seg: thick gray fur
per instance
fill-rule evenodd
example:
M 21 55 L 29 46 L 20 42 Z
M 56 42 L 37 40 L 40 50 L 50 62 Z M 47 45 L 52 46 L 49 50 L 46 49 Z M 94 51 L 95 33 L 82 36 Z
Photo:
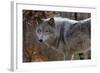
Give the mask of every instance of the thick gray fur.
M 90 50 L 91 34 L 91 19 L 89 18 L 79 21 L 69 19 L 67 18 L 55 17 L 53 18 L 55 22 L 55 27 L 51 27 L 47 22 L 51 19 L 50 18 L 46 19 L 43 19 L 43 22 L 39 23 L 39 24 L 36 29 L 36 33 L 39 40 L 42 39 L 44 44 L 50 45 L 48 46 L 54 49 L 60 53 L 64 54 L 64 58 L 65 60 L 69 60 L 73 59 L 73 55 L 79 53 L 85 52 L 89 50 Z M 48 33 L 43 31 L 46 27 L 47 29 L 48 27 L 49 31 Z M 41 29 L 41 36 L 38 32 L 39 29 Z M 52 43 L 56 43 L 54 44 L 52 46 Z

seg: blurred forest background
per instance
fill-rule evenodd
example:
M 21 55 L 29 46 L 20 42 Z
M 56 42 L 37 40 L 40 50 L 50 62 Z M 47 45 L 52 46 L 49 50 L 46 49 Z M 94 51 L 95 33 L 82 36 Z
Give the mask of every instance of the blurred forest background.
M 46 45 L 42 43 L 39 42 L 36 35 L 35 31 L 37 24 L 36 25 L 37 21 L 36 18 L 39 17 L 42 19 L 43 18 L 47 18 L 57 16 L 63 17 L 76 20 L 81 20 L 91 17 L 91 14 L 89 13 L 85 13 L 69 12 L 62 12 L 46 11 L 41 11 L 27 10 L 23 10 L 23 62 L 33 62 L 48 61 L 52 61 L 63 60 L 62 57 L 63 59 L 62 55 L 58 53 L 51 49 L 48 49 Z M 86 59 L 89 59 L 91 58 L 91 52 L 89 52 L 85 54 L 81 53 L 75 56 L 75 60 L 80 60 L 78 59 L 82 60 L 85 59 L 85 58 L 85 56 L 87 57 L 87 54 L 88 56 Z

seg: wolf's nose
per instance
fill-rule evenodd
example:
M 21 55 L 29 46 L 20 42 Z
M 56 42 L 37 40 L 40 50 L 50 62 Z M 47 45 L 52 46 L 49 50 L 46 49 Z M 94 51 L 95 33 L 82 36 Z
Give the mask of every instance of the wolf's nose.
M 41 42 L 44 41 L 40 39 L 39 41 Z

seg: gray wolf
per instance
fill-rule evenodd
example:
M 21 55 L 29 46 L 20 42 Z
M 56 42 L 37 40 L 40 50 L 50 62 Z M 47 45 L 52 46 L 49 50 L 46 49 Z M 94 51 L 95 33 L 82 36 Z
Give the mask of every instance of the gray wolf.
M 52 49 L 53 49 L 58 52 L 63 54 L 64 58 L 62 59 L 66 60 L 70 60 L 74 59 L 74 55 L 78 53 L 82 53 L 86 52 L 90 50 L 91 30 L 91 19 L 89 18 L 82 20 L 78 21 L 69 19 L 67 18 L 57 17 L 53 17 L 51 18 L 43 19 L 39 20 L 36 30 L 36 34 L 38 38 L 38 39 L 40 42 L 45 44 Z

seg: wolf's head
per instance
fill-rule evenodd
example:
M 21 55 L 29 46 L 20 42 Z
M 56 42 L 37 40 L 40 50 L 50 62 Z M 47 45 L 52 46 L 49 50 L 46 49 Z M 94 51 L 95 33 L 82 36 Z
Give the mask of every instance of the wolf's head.
M 47 20 L 40 20 L 39 24 L 38 22 L 37 25 L 38 23 L 36 30 L 36 34 L 38 38 L 38 39 L 40 42 L 44 42 L 50 40 L 50 39 L 55 37 L 54 32 L 55 34 L 55 23 L 54 18 L 51 18 Z

